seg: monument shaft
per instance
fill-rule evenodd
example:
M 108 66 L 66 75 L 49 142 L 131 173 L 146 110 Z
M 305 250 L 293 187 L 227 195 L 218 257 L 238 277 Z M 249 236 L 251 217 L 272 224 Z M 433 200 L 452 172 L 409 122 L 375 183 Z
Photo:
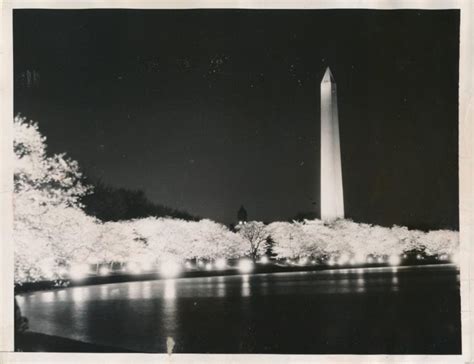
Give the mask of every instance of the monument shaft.
M 321 182 L 321 194 L 320 198 L 321 204 L 321 219 L 327 221 L 333 220 L 339 218 L 344 218 L 344 206 L 340 143 L 336 84 L 329 68 L 327 69 L 321 83 Z

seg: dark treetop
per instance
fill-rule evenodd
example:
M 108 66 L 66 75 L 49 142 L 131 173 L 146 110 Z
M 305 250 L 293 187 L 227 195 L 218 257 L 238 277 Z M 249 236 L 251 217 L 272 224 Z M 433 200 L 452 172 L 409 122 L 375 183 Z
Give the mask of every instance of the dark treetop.
M 424 228 L 458 227 L 458 75 L 459 11 L 383 11 L 349 10 L 314 11 L 218 10 L 68 10 L 14 10 L 15 111 L 39 122 L 41 130 L 48 138 L 49 152 L 65 152 L 78 161 L 88 175 L 115 186 L 143 190 L 152 201 L 226 223 L 235 221 L 236 210 L 243 203 L 252 219 L 269 221 L 288 218 L 302 212 L 317 211 L 319 203 L 319 84 L 326 66 L 331 66 L 338 88 L 342 158 L 346 215 L 354 220 L 387 225 L 400 224 Z

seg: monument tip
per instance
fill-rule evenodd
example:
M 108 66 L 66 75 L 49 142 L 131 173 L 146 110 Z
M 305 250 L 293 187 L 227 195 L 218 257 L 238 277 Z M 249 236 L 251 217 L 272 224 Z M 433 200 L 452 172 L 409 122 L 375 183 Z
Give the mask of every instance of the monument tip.
M 322 82 L 335 82 L 334 78 L 331 71 L 329 67 L 327 67 L 323 77 Z

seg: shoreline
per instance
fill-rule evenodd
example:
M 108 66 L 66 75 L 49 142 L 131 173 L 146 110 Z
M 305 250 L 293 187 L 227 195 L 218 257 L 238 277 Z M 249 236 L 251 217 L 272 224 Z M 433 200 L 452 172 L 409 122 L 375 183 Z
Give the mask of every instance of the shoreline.
M 157 271 L 137 274 L 123 273 L 113 273 L 106 276 L 91 276 L 78 280 L 42 281 L 25 283 L 14 287 L 14 294 L 62 289 L 72 287 L 131 282 L 137 281 L 160 280 L 169 279 L 172 277 L 164 277 Z M 303 266 L 297 265 L 288 266 L 273 264 L 256 264 L 253 271 L 245 274 L 285 273 L 300 272 L 323 271 L 343 269 L 378 268 L 393 268 L 411 266 L 442 265 L 448 265 L 453 263 L 431 259 L 426 259 L 422 261 L 408 261 L 396 266 L 380 263 L 360 265 L 339 265 L 335 266 L 321 265 L 307 265 Z M 195 278 L 239 275 L 243 274 L 239 269 L 233 267 L 227 269 L 207 271 L 208 270 L 193 270 L 185 271 L 173 279 L 186 278 Z

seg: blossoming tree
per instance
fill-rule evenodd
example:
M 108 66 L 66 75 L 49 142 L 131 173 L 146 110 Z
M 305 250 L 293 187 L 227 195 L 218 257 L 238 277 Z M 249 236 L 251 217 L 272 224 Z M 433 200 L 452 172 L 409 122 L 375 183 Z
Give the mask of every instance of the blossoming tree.
M 90 190 L 81 181 L 81 173 L 76 162 L 61 154 L 50 156 L 46 154 L 46 139 L 39 131 L 37 124 L 18 116 L 13 121 L 14 174 L 13 209 L 14 213 L 13 230 L 15 258 L 15 282 L 21 282 L 57 278 L 57 267 L 65 261 L 88 253 L 94 241 L 95 219 L 87 216 L 81 211 L 79 199 Z

